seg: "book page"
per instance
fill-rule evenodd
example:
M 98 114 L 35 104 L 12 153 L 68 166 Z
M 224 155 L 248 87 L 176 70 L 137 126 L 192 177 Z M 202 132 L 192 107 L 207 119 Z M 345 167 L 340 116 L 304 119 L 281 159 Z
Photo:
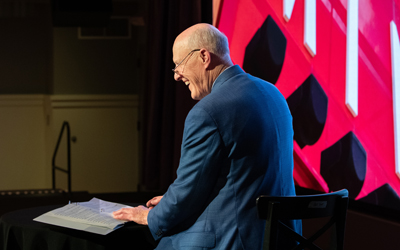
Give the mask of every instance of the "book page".
M 80 206 L 86 207 L 95 211 L 99 213 L 105 213 L 110 215 L 111 216 L 112 216 L 112 212 L 116 211 L 122 208 L 129 207 L 131 207 L 126 205 L 110 202 L 106 201 L 96 198 L 92 198 L 91 200 L 87 202 L 84 202 L 76 203 Z
M 35 221 L 70 228 L 105 235 L 123 226 L 125 221 L 114 219 L 111 213 L 125 207 L 131 207 L 126 205 L 105 201 L 95 198 L 87 202 L 71 203 L 43 214 L 33 219 Z
M 112 229 L 116 227 L 120 224 L 124 224 L 124 221 L 114 219 L 111 214 L 103 213 L 99 213 L 98 211 L 76 204 L 69 204 L 65 206 L 52 211 L 48 212 L 48 215 L 65 219 L 72 221 L 98 226 L 105 227 Z

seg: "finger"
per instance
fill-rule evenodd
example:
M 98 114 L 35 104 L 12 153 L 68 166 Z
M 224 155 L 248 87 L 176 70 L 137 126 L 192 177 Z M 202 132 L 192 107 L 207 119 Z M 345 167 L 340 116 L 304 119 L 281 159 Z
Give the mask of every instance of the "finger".
M 120 213 L 113 213 L 113 218 L 118 219 L 120 219 L 123 215 Z
M 128 217 L 125 215 L 118 215 L 120 216 L 116 216 L 113 218 L 119 220 L 124 221 L 129 221 Z
M 120 210 L 116 211 L 115 211 L 112 213 L 113 215 L 114 216 L 118 215 L 122 212 Z
M 157 196 L 153 198 L 149 201 L 148 200 L 148 205 L 146 206 L 150 207 L 153 207 L 157 205 L 158 205 L 158 204 L 160 201 L 162 197 L 163 196 Z
M 145 206 L 150 207 L 154 206 L 153 201 L 156 197 L 155 197 L 151 199 L 145 204 L 147 205 Z
M 124 208 L 113 212 L 112 214 L 115 219 L 117 216 L 120 217 L 126 214 L 126 212 Z
M 120 220 L 129 221 L 129 214 L 124 212 L 120 212 L 122 213 L 113 214 L 113 217 L 116 219 Z
M 118 214 L 123 213 L 123 208 L 118 210 L 117 210 L 112 213 L 114 214 Z

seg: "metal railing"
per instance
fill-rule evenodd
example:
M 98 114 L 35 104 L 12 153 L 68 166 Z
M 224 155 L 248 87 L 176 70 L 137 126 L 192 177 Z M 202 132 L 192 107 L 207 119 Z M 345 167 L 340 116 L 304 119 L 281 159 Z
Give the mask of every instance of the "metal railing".
M 68 122 L 64 120 L 59 136 L 53 156 L 52 161 L 52 188 L 55 189 L 56 185 L 56 170 L 63 171 L 61 172 L 67 173 L 68 177 L 68 194 L 71 194 L 71 147 L 70 142 L 71 144 L 70 131 L 70 127 Z M 66 129 L 67 133 L 67 171 L 63 168 L 58 167 L 55 162 L 60 143 L 65 129 Z

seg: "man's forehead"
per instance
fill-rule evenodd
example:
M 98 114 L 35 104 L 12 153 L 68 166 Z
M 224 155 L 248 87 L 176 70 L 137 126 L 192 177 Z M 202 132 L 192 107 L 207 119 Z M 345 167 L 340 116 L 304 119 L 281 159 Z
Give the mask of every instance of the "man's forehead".
M 186 46 L 181 42 L 175 42 L 173 48 L 173 60 L 175 63 L 180 59 L 181 55 L 185 50 Z

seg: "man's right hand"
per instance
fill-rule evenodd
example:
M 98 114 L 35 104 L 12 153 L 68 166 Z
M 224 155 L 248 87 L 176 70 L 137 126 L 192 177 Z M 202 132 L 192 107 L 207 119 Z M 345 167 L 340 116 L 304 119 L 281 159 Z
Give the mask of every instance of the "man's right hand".
M 163 196 L 157 196 L 153 198 L 146 203 L 146 206 L 151 210 L 153 208 L 159 203 Z

